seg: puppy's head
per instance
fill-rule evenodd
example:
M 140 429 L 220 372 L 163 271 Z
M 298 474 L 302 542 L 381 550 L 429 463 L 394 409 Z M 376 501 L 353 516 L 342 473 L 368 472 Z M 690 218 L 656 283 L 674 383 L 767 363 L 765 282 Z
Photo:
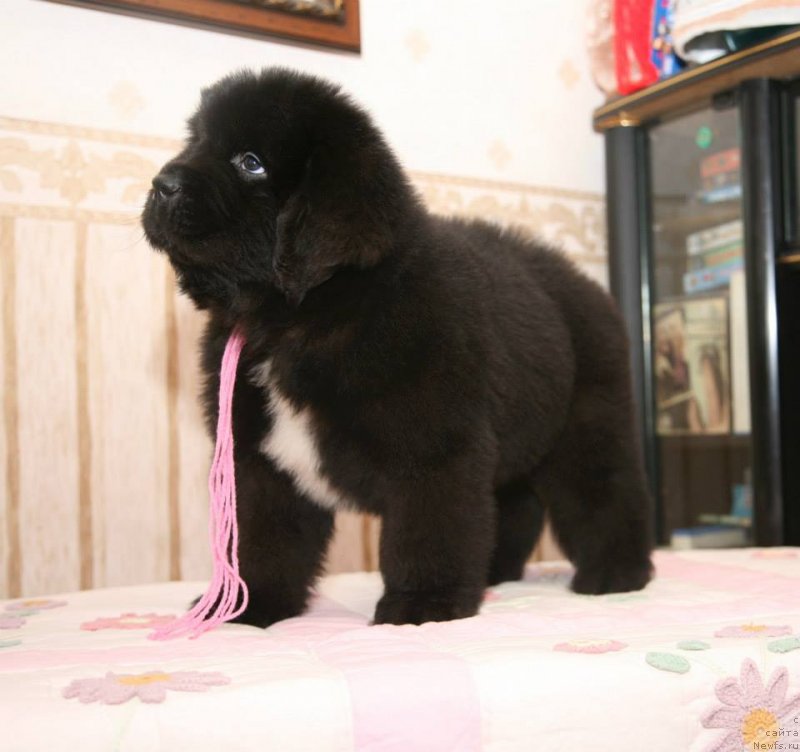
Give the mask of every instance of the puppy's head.
M 345 267 L 365 268 L 377 264 L 390 250 L 400 224 L 414 205 L 414 197 L 397 162 L 368 116 L 330 83 L 284 70 L 270 69 L 258 74 L 243 72 L 226 78 L 203 92 L 200 106 L 189 122 L 189 136 L 185 148 L 154 177 L 141 222 L 152 246 L 167 253 L 182 287 L 200 307 L 257 305 L 260 297 L 275 289 L 297 306 L 307 293 Z

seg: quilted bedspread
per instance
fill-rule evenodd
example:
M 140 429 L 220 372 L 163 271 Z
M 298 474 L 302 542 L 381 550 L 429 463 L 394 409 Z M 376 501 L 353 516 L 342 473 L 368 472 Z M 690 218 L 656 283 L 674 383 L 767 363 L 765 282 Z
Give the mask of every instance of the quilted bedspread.
M 572 571 L 564 562 L 530 565 L 525 580 L 489 589 L 479 617 L 447 623 L 397 627 L 367 625 L 382 587 L 377 573 L 334 575 L 320 582 L 308 614 L 262 630 L 229 624 L 197 638 L 157 642 L 146 638 L 152 626 L 174 617 L 204 585 L 179 583 L 100 590 L 0 603 L 0 748 L 5 752 L 51 750 L 147 752 L 154 750 L 294 752 L 495 752 L 563 750 L 599 751 L 800 750 L 800 549 L 743 549 L 714 552 L 656 553 L 657 577 L 643 592 L 602 596 L 575 596 L 567 587 Z

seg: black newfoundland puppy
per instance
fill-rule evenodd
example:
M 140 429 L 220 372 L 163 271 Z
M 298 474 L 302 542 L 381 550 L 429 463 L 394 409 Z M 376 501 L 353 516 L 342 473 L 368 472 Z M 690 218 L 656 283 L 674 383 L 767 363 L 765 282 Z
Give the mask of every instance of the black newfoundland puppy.
M 142 218 L 148 240 L 168 255 L 183 291 L 210 315 L 203 351 L 209 426 L 215 425 L 220 360 L 229 332 L 238 325 L 246 336 L 234 397 L 234 429 L 240 535 L 239 558 L 251 601 L 239 621 L 260 626 L 302 613 L 326 552 L 337 508 L 358 509 L 381 516 L 380 567 L 386 589 L 375 612 L 375 623 L 419 623 L 469 617 L 478 611 L 486 585 L 520 578 L 547 513 L 559 542 L 577 569 L 571 588 L 580 593 L 597 594 L 643 588 L 651 576 L 649 506 L 633 422 L 626 334 L 610 297 L 558 253 L 491 225 L 433 217 L 421 205 L 406 176 L 370 118 L 334 85 L 284 69 L 231 75 L 204 92 L 184 150 L 155 176 Z

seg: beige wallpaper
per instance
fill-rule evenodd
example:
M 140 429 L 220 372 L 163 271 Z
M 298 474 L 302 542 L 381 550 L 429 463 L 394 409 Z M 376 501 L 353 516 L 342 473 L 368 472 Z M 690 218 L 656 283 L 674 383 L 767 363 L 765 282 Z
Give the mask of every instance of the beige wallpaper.
M 153 173 L 178 147 L 176 140 L 0 117 L 0 263 L 2 267 L 0 338 L 4 383 L 0 432 L 0 548 L 4 565 L 0 570 L 0 597 L 184 578 L 203 578 L 209 574 L 206 475 L 210 453 L 197 404 L 196 344 L 203 320 L 175 290 L 170 267 L 147 247 L 138 224 L 138 209 Z M 591 275 L 604 280 L 603 207 L 601 196 L 585 192 L 412 172 L 415 183 L 432 209 L 440 213 L 481 216 L 536 231 L 561 244 Z M 343 513 L 328 561 L 331 572 L 375 567 L 377 522 L 359 515 Z

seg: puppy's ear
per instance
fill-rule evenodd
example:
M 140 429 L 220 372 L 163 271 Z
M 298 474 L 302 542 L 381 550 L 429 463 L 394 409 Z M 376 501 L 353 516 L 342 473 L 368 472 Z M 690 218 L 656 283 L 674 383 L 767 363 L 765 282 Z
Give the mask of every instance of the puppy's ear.
M 376 264 L 391 251 L 399 226 L 415 205 L 413 194 L 401 169 L 378 133 L 370 128 L 358 138 L 348 138 L 339 143 L 319 142 L 305 165 L 303 176 L 296 191 L 288 198 L 277 219 L 274 265 L 278 285 L 292 305 L 299 305 L 309 290 L 323 283 L 342 267 L 367 268 Z

